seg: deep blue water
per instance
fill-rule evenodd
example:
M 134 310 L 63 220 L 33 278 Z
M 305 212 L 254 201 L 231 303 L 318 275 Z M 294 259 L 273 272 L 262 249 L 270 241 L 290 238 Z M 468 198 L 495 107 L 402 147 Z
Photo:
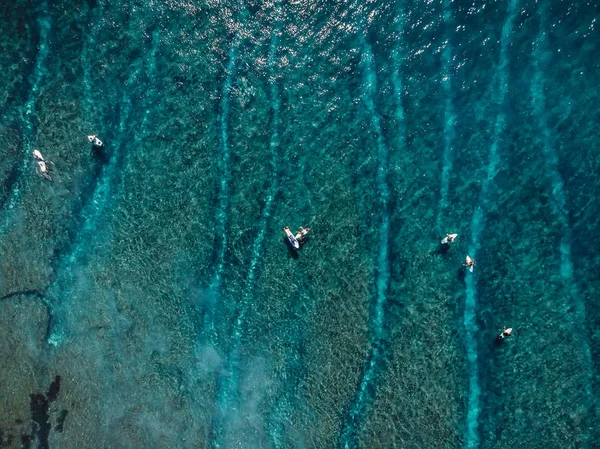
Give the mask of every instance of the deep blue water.
M 509 447 L 593 449 L 600 440 L 600 240 L 596 229 L 600 218 L 600 64 L 598 60 L 600 3 L 554 1 L 243 2 L 92 0 L 78 1 L 6 0 L 0 6 L 0 105 L 0 373 L 0 448 L 502 448 Z M 283 226 L 312 228 L 307 242 L 296 252 L 285 241 Z M 51 164 L 52 182 L 37 174 L 32 149 L 38 149 Z M 448 231 L 460 234 L 447 252 L 438 243 Z M 105 147 L 91 148 L 87 136 L 98 133 Z M 505 325 L 515 330 L 501 343 L 494 341 Z M 477 261 L 473 274 L 462 266 L 468 254 Z

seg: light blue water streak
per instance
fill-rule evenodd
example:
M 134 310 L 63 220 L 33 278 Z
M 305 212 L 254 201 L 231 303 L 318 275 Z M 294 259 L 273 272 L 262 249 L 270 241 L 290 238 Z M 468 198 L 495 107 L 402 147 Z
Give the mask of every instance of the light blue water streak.
M 442 85 L 446 96 L 445 101 L 444 124 L 443 130 L 444 136 L 444 149 L 439 209 L 437 221 L 437 226 L 439 234 L 444 234 L 447 232 L 442 225 L 442 218 L 445 213 L 447 206 L 450 175 L 452 170 L 453 158 L 453 146 L 455 135 L 455 130 L 454 126 L 456 119 L 453 104 L 452 79 L 452 69 L 453 53 L 450 30 L 454 29 L 454 19 L 452 13 L 450 0 L 443 0 L 444 11 L 443 14 L 446 31 L 446 40 L 445 47 L 442 53 Z
M 67 334 L 66 311 L 67 303 L 64 298 L 72 296 L 77 278 L 75 271 L 81 264 L 84 256 L 94 244 L 106 238 L 105 229 L 99 229 L 99 223 L 104 216 L 109 216 L 104 211 L 111 211 L 119 197 L 116 193 L 117 180 L 125 165 L 120 163 L 122 148 L 125 143 L 127 124 L 131 109 L 131 97 L 127 92 L 122 99 L 122 105 L 116 144 L 112 155 L 103 171 L 92 195 L 91 201 L 84 205 L 82 210 L 83 224 L 76 235 L 74 242 L 68 253 L 59 260 L 56 278 L 48 290 L 48 296 L 50 300 L 52 316 L 49 327 L 47 339 L 49 344 L 57 346 L 63 341 Z M 126 82 L 125 86 L 126 90 L 134 83 L 141 70 L 139 63 L 134 66 L 134 70 Z M 150 59 L 155 58 L 155 48 L 150 53 Z M 102 151 L 107 151 L 110 147 L 107 143 Z M 91 108 L 89 104 L 86 113 L 91 114 Z
M 235 35 L 229 51 L 229 61 L 227 69 L 227 75 L 221 93 L 220 115 L 221 138 L 219 165 L 220 177 L 218 196 L 218 201 L 215 218 L 215 228 L 219 234 L 217 240 L 218 247 L 215 270 L 209 287 L 210 291 L 207 310 L 204 321 L 204 328 L 213 342 L 216 338 L 214 317 L 216 302 L 220 292 L 223 271 L 225 263 L 225 256 L 228 242 L 227 233 L 229 206 L 229 185 L 231 176 L 229 138 L 229 96 L 235 73 L 235 65 L 240 37 Z
M 403 52 L 402 48 L 403 44 L 404 22 L 405 12 L 403 8 L 399 8 L 397 22 L 397 28 L 396 32 L 398 37 L 397 43 L 392 55 L 393 65 L 393 69 L 391 77 L 393 91 L 396 102 L 396 118 L 399 128 L 399 147 L 398 152 L 402 152 L 405 148 L 406 129 L 405 113 L 402 100 L 404 93 L 404 86 L 402 74 L 403 70 L 402 58 Z
M 278 149 L 279 145 L 279 134 L 278 130 L 280 102 L 277 90 L 277 81 L 274 68 L 278 37 L 275 31 L 272 40 L 269 58 L 269 66 L 271 71 L 270 78 L 270 91 L 272 106 L 272 132 L 269 144 L 269 150 L 271 158 L 269 162 L 271 169 L 271 184 L 266 196 L 264 206 L 258 228 L 257 234 L 252 247 L 252 254 L 248 272 L 244 303 L 248 303 L 252 301 L 256 270 L 261 256 L 263 252 L 263 244 L 267 228 L 267 224 L 271 214 L 273 201 L 278 191 L 279 187 L 278 173 L 279 161 Z M 241 315 L 236 322 L 236 332 L 240 330 L 240 321 Z
M 144 100 L 141 106 L 145 108 L 140 126 L 136 130 L 133 136 L 133 148 L 142 150 L 146 147 L 138 142 L 148 137 L 147 134 L 148 126 L 152 110 L 152 100 L 156 100 L 160 94 L 154 80 L 156 75 L 157 61 L 157 54 L 160 43 L 160 32 L 156 28 L 152 33 L 152 40 L 150 52 L 144 52 L 145 56 L 144 60 L 145 70 L 145 75 L 149 82 L 145 87 L 144 96 Z M 129 173 L 133 151 L 126 152 L 120 172 Z M 147 23 L 150 19 L 146 16 L 143 21 Z M 116 203 L 120 195 L 114 198 Z
M 112 201 L 119 169 L 119 162 L 125 139 L 127 124 L 132 104 L 127 88 L 134 82 L 140 72 L 140 65 L 139 60 L 124 86 L 128 92 L 123 95 L 117 141 L 114 146 L 113 152 L 107 165 L 104 169 L 94 191 L 91 201 L 85 205 L 83 212 L 84 221 L 80 231 L 77 235 L 69 253 L 60 262 L 57 277 L 48 290 L 48 294 L 53 304 L 51 326 L 47 341 L 49 345 L 58 346 L 63 342 L 67 334 L 66 309 L 78 283 L 76 270 L 82 265 L 82 258 L 88 251 L 97 229 L 97 222 L 109 208 L 107 206 Z
M 315 308 L 315 295 L 309 282 L 299 291 L 299 295 L 286 326 L 286 334 L 288 338 L 284 355 L 286 361 L 284 374 L 280 376 L 282 392 L 267 419 L 266 427 L 272 446 L 276 449 L 289 447 L 289 442 L 293 441 L 294 448 L 303 448 L 305 443 L 302 433 L 295 430 L 298 424 L 293 420 L 299 409 L 305 409 L 301 387 L 302 381 L 306 375 L 306 366 L 304 358 L 304 349 L 308 343 L 307 338 L 308 324 Z M 310 191 L 307 181 L 307 169 L 302 171 L 300 191 L 307 192 L 296 200 L 297 211 L 306 217 L 313 210 Z M 309 164 L 308 158 L 315 156 L 309 151 L 301 153 L 297 166 L 306 168 Z M 297 278 L 306 279 L 308 275 L 303 264 L 298 264 L 296 271 Z M 276 90 L 272 94 L 279 102 L 279 96 Z
M 14 188 L 10 191 L 5 212 L 0 227 L 0 236 L 4 236 L 12 220 L 13 212 L 20 200 L 22 187 L 21 183 L 21 179 L 24 174 L 32 165 L 32 154 L 35 130 L 35 124 L 36 116 L 35 111 L 40 89 L 44 78 L 47 72 L 46 61 L 50 50 L 49 45 L 49 37 L 51 30 L 51 20 L 49 15 L 47 2 L 43 1 L 40 5 L 37 20 L 40 35 L 39 46 L 35 64 L 31 78 L 31 89 L 27 100 L 23 109 L 22 127 L 23 147 L 21 160 L 16 182 Z
M 110 199 L 111 204 L 110 209 L 114 209 L 113 205 L 118 204 L 123 195 L 123 189 L 117 190 L 118 185 L 124 174 L 129 174 L 131 169 L 131 160 L 136 151 L 142 151 L 147 147 L 139 141 L 147 138 L 147 133 L 150 115 L 152 110 L 149 103 L 160 95 L 154 81 L 156 74 L 156 56 L 160 42 L 160 34 L 158 30 L 154 30 L 152 34 L 152 42 L 150 52 L 144 52 L 145 78 L 150 82 L 144 86 L 145 91 L 144 100 L 139 107 L 146 107 L 144 112 L 140 126 L 136 128 L 135 132 L 132 138 L 132 144 L 128 146 L 133 149 L 125 152 L 123 157 L 123 161 L 119 166 L 113 184 L 113 193 Z M 97 242 L 109 240 L 108 232 L 110 228 L 106 225 L 101 231 L 94 234 L 94 241 Z M 126 85 L 130 85 L 134 83 L 137 76 L 143 71 L 140 66 Z M 144 20 L 147 23 L 150 19 L 146 16 Z M 126 110 L 127 116 L 130 114 L 130 110 Z
M 370 339 L 371 347 L 366 366 L 355 397 L 349 406 L 348 416 L 343 425 L 340 437 L 340 447 L 345 449 L 357 447 L 356 434 L 358 424 L 364 413 L 367 403 L 370 398 L 369 391 L 372 387 L 376 373 L 377 366 L 380 362 L 383 354 L 382 345 L 384 338 L 384 307 L 386 302 L 390 276 L 388 243 L 389 239 L 389 221 L 388 206 L 390 191 L 386 179 L 388 168 L 388 152 L 381 129 L 380 118 L 375 108 L 373 97 L 376 91 L 376 74 L 373 55 L 369 44 L 361 37 L 365 83 L 367 90 L 363 98 L 371 119 L 377 138 L 377 147 L 378 165 L 376 178 L 377 192 L 379 196 L 381 221 L 379 229 L 379 241 L 377 265 L 376 295 L 370 318 Z
M 497 70 L 498 82 L 495 103 L 498 109 L 498 113 L 494 126 L 493 142 L 490 148 L 487 175 L 482 184 L 480 203 L 473 215 L 471 225 L 471 241 L 468 248 L 468 253 L 475 261 L 481 246 L 481 236 L 485 228 L 486 212 L 488 206 L 490 185 L 497 173 L 500 160 L 498 149 L 498 144 L 505 130 L 505 116 L 504 109 L 505 99 L 508 88 L 508 51 L 512 32 L 512 28 L 518 5 L 518 0 L 511 0 L 508 6 L 507 17 L 502 29 L 499 62 Z M 466 347 L 469 377 L 469 385 L 468 406 L 465 441 L 467 449 L 479 448 L 480 441 L 478 427 L 479 423 L 481 389 L 479 383 L 477 338 L 478 328 L 476 320 L 477 288 L 476 278 L 473 274 L 467 273 L 466 282 L 466 296 L 464 314 L 465 341 Z
M 534 109 L 542 136 L 542 146 L 546 172 L 552 186 L 552 196 L 555 200 L 549 202 L 561 228 L 560 253 L 561 257 L 560 274 L 563 280 L 575 310 L 575 320 L 574 327 L 581 332 L 583 345 L 581 349 L 585 363 L 583 367 L 586 375 L 585 392 L 587 399 L 594 399 L 592 384 L 594 376 L 593 363 L 589 340 L 586 334 L 586 306 L 581 297 L 574 274 L 574 270 L 571 246 L 572 234 L 568 219 L 569 213 L 563 179 L 559 171 L 559 159 L 556 151 L 555 136 L 548 124 L 548 114 L 546 110 L 546 103 L 544 75 L 544 70 L 548 67 L 551 56 L 547 35 L 547 20 L 546 16 L 547 4 L 540 5 L 540 27 L 538 36 L 533 49 L 534 67 L 535 69 L 530 88 Z M 589 412 L 588 404 L 582 404 L 586 408 Z
M 274 68 L 278 42 L 278 29 L 273 34 L 269 55 L 270 83 L 270 92 L 272 107 L 272 114 L 271 136 L 269 144 L 271 175 L 271 184 L 266 195 L 265 202 L 252 248 L 250 263 L 246 280 L 246 286 L 236 319 L 234 323 L 231 339 L 231 350 L 227 360 L 228 365 L 227 374 L 218 392 L 217 401 L 219 419 L 213 432 L 214 438 L 213 447 L 218 448 L 222 445 L 224 418 L 233 409 L 238 409 L 233 404 L 238 394 L 239 388 L 239 371 L 241 340 L 247 307 L 252 303 L 255 283 L 256 270 L 263 252 L 263 245 L 269 219 L 271 215 L 273 202 L 279 188 L 278 170 L 279 162 L 278 148 L 279 144 L 279 134 L 278 130 L 279 120 L 280 101 L 277 89 L 277 80 Z
M 40 35 L 39 50 L 36 59 L 35 70 L 34 68 L 32 86 L 29 97 L 25 105 L 24 112 L 24 126 L 23 135 L 27 151 L 31 150 L 32 142 L 34 131 L 35 108 L 37 103 L 37 99 L 42 81 L 47 71 L 45 64 L 49 51 L 49 36 L 51 29 L 51 22 L 48 10 L 47 2 L 43 1 L 40 6 L 40 14 L 37 20 L 40 31 Z
M 157 60 L 156 54 L 160 45 L 160 33 L 158 30 L 154 30 L 152 34 L 152 46 L 149 57 L 146 62 L 147 64 L 146 72 L 148 77 L 152 84 L 148 86 L 146 96 L 148 98 L 157 98 L 160 94 L 156 85 L 157 84 L 152 82 L 156 76 Z M 145 132 L 147 128 L 150 115 L 152 110 L 150 105 L 146 105 L 142 121 L 140 136 L 145 137 Z

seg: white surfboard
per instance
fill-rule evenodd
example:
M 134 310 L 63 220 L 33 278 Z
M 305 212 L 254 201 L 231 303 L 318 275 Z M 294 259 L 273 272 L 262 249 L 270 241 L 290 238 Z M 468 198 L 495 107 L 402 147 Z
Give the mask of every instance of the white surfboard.
M 32 154 L 35 159 L 39 161 L 44 161 L 44 159 L 42 155 L 39 150 L 35 149 L 36 150 L 33 150 Z
M 102 141 L 99 139 L 94 135 L 90 135 L 89 134 L 88 139 L 93 145 L 100 147 L 103 145 Z
M 459 234 L 448 234 L 441 242 L 441 244 L 449 244 L 450 242 L 450 237 L 453 241 L 458 235 Z
M 298 241 L 295 237 L 291 232 L 289 227 L 287 225 L 284 229 L 284 231 L 290 243 L 295 249 L 299 249 L 300 247 L 300 245 Z
M 469 266 L 470 262 L 471 263 L 473 262 L 473 258 L 472 260 L 467 254 L 466 258 L 466 262 L 469 267 L 469 271 L 472 272 L 473 272 L 474 268 L 474 264 Z

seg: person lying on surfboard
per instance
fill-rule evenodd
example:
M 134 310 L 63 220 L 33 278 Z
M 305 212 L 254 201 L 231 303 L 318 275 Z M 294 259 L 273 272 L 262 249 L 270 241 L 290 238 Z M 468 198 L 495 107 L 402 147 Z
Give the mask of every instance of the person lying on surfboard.
M 506 328 L 506 326 L 505 325 L 502 332 L 497 338 L 497 340 L 500 341 L 504 340 L 507 337 L 511 336 L 512 330 L 514 329 L 510 328 Z
M 472 272 L 473 272 L 475 264 L 475 261 L 472 259 L 467 254 L 466 259 L 466 263 L 462 265 L 468 267 L 469 267 L 469 271 Z
M 32 154 L 34 158 L 38 165 L 38 169 L 40 174 L 47 179 L 51 181 L 52 180 L 47 163 L 46 162 L 46 161 L 39 150 L 36 149 L 32 151 Z M 53 164 L 50 160 L 48 163 Z
M 89 142 L 93 144 L 93 145 L 97 147 L 101 147 L 103 146 L 103 142 L 95 135 L 89 135 L 88 138 Z
M 441 241 L 441 244 L 444 245 L 448 245 L 451 243 L 453 243 L 458 234 L 446 234 L 445 238 Z
M 301 226 L 297 232 L 295 236 L 295 237 L 301 244 L 305 242 L 305 238 L 308 233 L 311 230 L 308 228 L 304 228 Z

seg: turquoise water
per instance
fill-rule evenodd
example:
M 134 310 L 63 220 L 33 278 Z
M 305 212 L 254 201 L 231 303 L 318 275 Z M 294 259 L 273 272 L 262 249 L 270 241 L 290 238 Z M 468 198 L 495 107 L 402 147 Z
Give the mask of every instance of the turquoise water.
M 600 140 L 598 3 L 509 0 L 502 2 L 233 2 L 96 0 L 59 2 L 13 0 L 0 6 L 2 82 L 0 129 L 0 348 L 3 382 L 0 392 L 0 448 L 502 448 L 506 447 L 595 448 L 600 440 L 598 390 L 600 386 L 600 244 L 596 230 L 600 215 Z M 287 246 L 282 227 L 311 227 L 308 242 L 297 252 Z M 38 175 L 30 152 L 36 148 L 51 162 L 52 182 Z M 449 231 L 460 235 L 448 251 L 440 248 L 439 241 Z M 98 133 L 105 147 L 93 150 L 85 136 Z M 477 261 L 473 274 L 461 267 L 467 253 Z M 501 345 L 494 340 L 505 326 L 515 329 Z

